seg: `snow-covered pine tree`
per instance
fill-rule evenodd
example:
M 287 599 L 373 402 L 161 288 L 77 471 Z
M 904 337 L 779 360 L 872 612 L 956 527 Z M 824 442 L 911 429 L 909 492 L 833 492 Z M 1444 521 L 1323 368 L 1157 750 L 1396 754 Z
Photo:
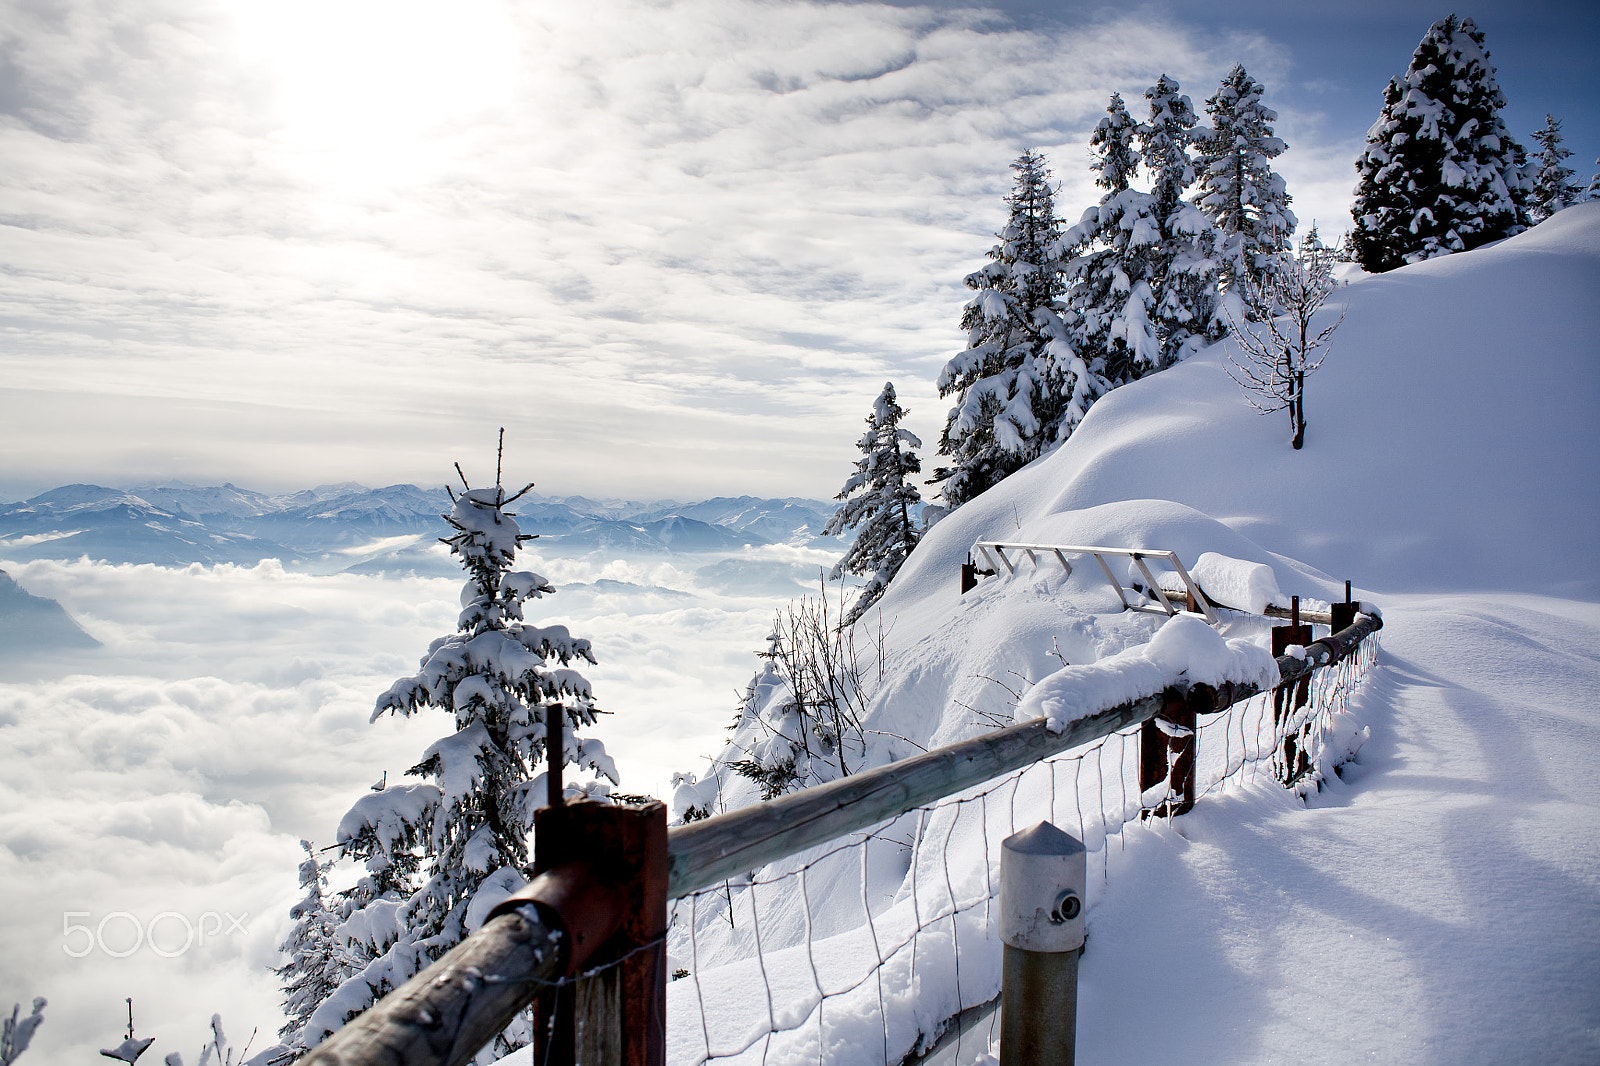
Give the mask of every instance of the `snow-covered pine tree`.
M 316 1008 L 331 995 L 350 974 L 341 952 L 338 931 L 342 916 L 329 906 L 327 871 L 333 862 L 321 860 L 310 842 L 303 839 L 300 843 L 307 856 L 299 868 L 299 884 L 306 896 L 289 910 L 294 924 L 288 937 L 279 948 L 290 957 L 285 964 L 275 969 L 283 990 L 286 1021 L 278 1033 L 290 1047 L 301 1047 L 301 1031 Z
M 1299 241 L 1296 256 L 1300 264 L 1314 277 L 1320 279 L 1331 279 L 1335 262 L 1339 261 L 1337 250 L 1327 247 L 1321 239 L 1317 225 L 1314 220 L 1312 225 Z
M 1277 113 L 1262 103 L 1264 87 L 1236 64 L 1207 103 L 1212 128 L 1196 132 L 1198 182 L 1193 201 L 1213 223 L 1218 235 L 1216 252 L 1220 263 L 1219 287 L 1227 291 L 1240 284 L 1259 285 L 1279 253 L 1289 248 L 1289 239 L 1297 225 L 1283 178 L 1273 171 L 1272 163 L 1287 147 L 1273 132 L 1272 123 L 1277 121 Z
M 1189 97 L 1180 93 L 1178 83 L 1164 74 L 1144 93 L 1150 108 L 1148 120 L 1139 127 L 1141 153 L 1152 182 L 1153 220 L 1158 227 L 1159 241 L 1150 251 L 1155 299 L 1150 314 L 1162 347 L 1158 370 L 1170 365 L 1220 336 L 1226 327 L 1216 318 L 1218 262 L 1215 257 L 1216 233 L 1205 213 L 1182 198 L 1196 176 L 1189 150 L 1197 117 Z
M 1058 258 L 1068 264 L 1070 282 L 1066 315 L 1071 343 L 1088 365 L 1084 385 L 1098 385 L 1099 394 L 1156 369 L 1161 363 L 1160 344 L 1151 316 L 1156 297 L 1151 250 L 1161 239 L 1152 195 L 1132 187 L 1141 159 L 1137 145 L 1139 129 L 1119 94 L 1113 93 L 1105 113 L 1091 135 L 1092 169 L 1096 171 L 1096 184 L 1105 190 L 1098 205 L 1087 209 L 1077 225 L 1064 232 Z
M 344 853 L 365 861 L 371 877 L 364 907 L 347 919 L 341 931 L 364 940 L 373 958 L 313 1012 L 301 1033 L 306 1046 L 312 1046 L 457 944 L 490 907 L 522 883 L 534 811 L 544 802 L 543 774 L 529 779 L 545 748 L 547 714 L 564 715 L 565 759 L 617 783 L 616 768 L 599 740 L 579 736 L 598 715 L 589 683 L 569 663 L 594 660 L 589 641 L 572 637 L 565 626 L 538 627 L 524 621 L 524 602 L 555 591 L 547 580 L 534 572 L 512 570 L 517 550 L 531 536 L 522 534 L 509 505 L 534 486 L 509 495 L 500 485 L 475 489 L 466 481 L 445 521 L 457 532 L 444 540 L 467 571 L 457 631 L 432 642 L 416 675 L 399 680 L 377 700 L 373 721 L 389 712 L 408 716 L 430 706 L 452 715 L 454 731 L 429 747 L 408 774 L 423 779 L 417 784 L 393 785 L 361 798 L 344 817 L 336 834 Z M 516 1026 L 496 1039 L 494 1051 L 501 1056 L 527 1040 Z M 422 866 L 414 876 L 406 869 L 419 851 Z
M 1367 147 L 1356 165 L 1359 177 L 1352 209 L 1355 245 L 1361 267 L 1372 273 L 1478 246 L 1513 234 L 1526 227 L 1531 183 L 1520 167 L 1526 152 L 1508 135 L 1499 110 L 1506 104 L 1484 46 L 1484 36 L 1471 20 L 1450 16 L 1433 24 L 1417 48 L 1405 76 L 1389 81 L 1380 118 L 1367 133 Z
M 1600 169 L 1597 169 L 1583 195 L 1583 199 L 1588 201 L 1600 199 Z M 1596 166 L 1600 168 L 1600 158 L 1596 158 Z
M 1063 290 L 1062 266 L 1056 259 L 1060 235 L 1045 158 L 1028 150 L 1011 165 L 1016 175 L 1008 198 L 1009 218 L 989 256 L 991 262 L 964 280 L 978 294 L 964 308 L 962 327 L 968 334 L 968 347 L 945 364 L 938 380 L 939 396 L 958 396 L 941 437 L 939 452 L 951 459 L 951 466 L 937 468 L 931 483 L 943 483 L 942 496 L 951 507 L 960 505 L 1037 457 L 1053 443 L 1052 434 L 1076 385 L 1063 379 L 1073 360 L 1056 303 Z
M 1575 172 L 1563 164 L 1573 154 L 1562 145 L 1561 124 L 1553 115 L 1547 113 L 1545 125 L 1532 136 L 1539 148 L 1538 167 L 1533 179 L 1533 192 L 1529 210 L 1531 221 L 1538 222 L 1550 217 L 1562 209 L 1583 200 L 1583 193 L 1574 182 Z
M 856 444 L 863 455 L 835 498 L 843 502 L 824 528 L 824 536 L 836 536 L 861 526 L 858 536 L 832 570 L 831 579 L 837 581 L 847 572 L 869 578 L 840 623 L 851 627 L 881 596 L 919 540 L 914 511 L 922 496 L 911 476 L 921 472 L 921 462 L 914 449 L 923 447 L 919 438 L 899 425 L 906 412 L 898 404 L 893 382 L 887 382 L 866 419 L 867 428 Z

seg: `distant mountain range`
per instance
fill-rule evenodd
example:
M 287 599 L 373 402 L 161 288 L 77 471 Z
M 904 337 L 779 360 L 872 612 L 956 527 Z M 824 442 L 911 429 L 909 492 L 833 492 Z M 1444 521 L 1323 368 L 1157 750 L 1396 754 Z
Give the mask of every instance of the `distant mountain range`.
M 17 560 L 88 557 L 107 561 L 172 565 L 226 562 L 252 564 L 266 557 L 320 571 L 438 568 L 437 538 L 451 532 L 439 515 L 451 506 L 445 489 L 400 485 L 373 489 L 349 482 L 286 494 L 270 495 L 230 485 L 206 486 L 172 483 L 121 488 L 76 484 L 49 490 L 21 503 L 0 505 L 0 556 Z M 606 500 L 530 495 L 514 505 L 523 531 L 541 536 L 537 546 L 542 553 L 570 555 L 605 549 L 637 553 L 696 553 L 737 550 L 746 545 L 786 544 L 843 547 L 845 540 L 821 536 L 835 505 L 807 499 L 717 498 L 695 502 Z

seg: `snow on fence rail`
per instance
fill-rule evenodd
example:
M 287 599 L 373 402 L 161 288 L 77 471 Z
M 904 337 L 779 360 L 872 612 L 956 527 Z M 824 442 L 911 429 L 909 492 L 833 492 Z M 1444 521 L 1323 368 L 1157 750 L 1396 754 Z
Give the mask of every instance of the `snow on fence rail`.
M 534 881 L 494 910 L 479 932 L 312 1051 L 309 1066 L 461 1065 L 532 1001 L 536 1012 L 534 1063 L 699 1066 L 706 1063 L 901 1062 L 929 1048 L 963 1013 L 993 1000 L 1000 989 L 1000 950 L 993 931 L 999 841 L 1045 811 L 1106 861 L 1106 842 L 1134 819 L 1180 815 L 1208 793 L 1263 776 L 1304 792 L 1343 760 L 1334 726 L 1375 657 L 1380 617 L 1343 604 L 1350 625 L 1275 657 L 1277 678 L 1177 684 L 1058 724 L 1042 718 L 668 831 L 663 805 L 575 803 L 540 811 Z M 669 949 L 680 980 L 666 981 Z
M 1376 654 L 1378 617 L 1362 614 L 1343 631 L 1277 658 L 1278 685 L 1224 684 L 1175 688 L 1100 711 L 1052 733 L 1042 718 L 671 831 L 673 929 L 668 942 L 687 976 L 669 987 L 667 1062 L 680 1066 L 716 1063 L 902 1062 L 927 1050 L 964 1012 L 994 1000 L 1000 989 L 1000 951 L 993 927 L 1000 840 L 1044 817 L 1071 831 L 1105 862 L 1107 841 L 1135 819 L 1181 815 L 1200 798 L 1234 783 L 1265 777 L 1304 793 L 1342 760 L 1334 726 Z M 853 904 L 844 922 L 836 914 L 841 896 Z

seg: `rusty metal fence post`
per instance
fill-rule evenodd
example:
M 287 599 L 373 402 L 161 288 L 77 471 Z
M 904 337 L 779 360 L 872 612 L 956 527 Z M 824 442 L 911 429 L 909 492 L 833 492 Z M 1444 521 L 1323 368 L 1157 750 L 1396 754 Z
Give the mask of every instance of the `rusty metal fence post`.
M 1306 749 L 1305 728 L 1291 730 L 1284 728 L 1295 714 L 1309 702 L 1310 673 L 1306 673 L 1293 681 L 1282 684 L 1273 692 L 1274 728 L 1284 733 L 1274 760 L 1274 769 L 1279 782 L 1286 787 L 1292 786 L 1310 770 L 1310 756 Z M 1285 655 L 1290 646 L 1309 647 L 1313 642 L 1313 628 L 1311 624 L 1301 624 L 1298 595 L 1291 598 L 1291 619 L 1289 625 L 1272 627 L 1271 632 L 1271 652 L 1275 658 Z
M 1139 728 L 1139 787 L 1142 794 L 1165 782 L 1167 786 L 1166 797 L 1152 807 L 1141 811 L 1141 817 L 1170 817 L 1186 813 L 1194 807 L 1197 747 L 1197 705 L 1182 689 L 1173 688 L 1164 693 L 1162 711 Z

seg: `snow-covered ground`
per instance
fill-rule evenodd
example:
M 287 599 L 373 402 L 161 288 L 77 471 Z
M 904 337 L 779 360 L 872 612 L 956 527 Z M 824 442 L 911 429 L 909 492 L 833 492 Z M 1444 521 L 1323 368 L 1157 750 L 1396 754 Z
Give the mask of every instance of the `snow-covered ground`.
M 870 762 L 890 758 L 900 737 L 931 746 L 972 735 L 1016 700 L 997 679 L 1022 689 L 1061 665 L 1095 661 L 1149 635 L 1157 621 L 1124 615 L 1089 561 L 1064 578 L 1052 563 L 957 593 L 957 566 L 977 539 L 1174 549 L 1191 562 L 1206 550 L 1270 565 L 1283 591 L 1332 600 L 1352 578 L 1359 597 L 1384 607 L 1383 656 L 1354 707 L 1370 735 L 1355 764 L 1306 805 L 1263 778 L 1213 796 L 1171 827 L 1131 827 L 1110 845 L 1088 915 L 1091 943 L 1082 965 L 1081 1062 L 1597 1061 L 1600 1040 L 1600 787 L 1589 767 L 1599 758 L 1600 600 L 1600 374 L 1594 365 L 1600 326 L 1600 204 L 1588 204 L 1502 244 L 1354 282 L 1334 297 L 1347 311 L 1324 369 L 1309 381 L 1306 449 L 1289 449 L 1287 415 L 1257 416 L 1225 372 L 1229 343 L 1102 399 L 1067 445 L 957 511 L 932 531 L 881 601 L 889 654 L 868 725 Z M 702 987 L 734 987 L 742 935 L 712 907 L 699 925 Z M 877 999 L 831 999 L 839 1063 L 883 1061 L 869 1016 Z M 992 993 L 993 941 L 963 956 L 962 1006 Z M 896 1010 L 890 987 L 891 1054 L 927 1023 L 928 1009 Z M 772 959 L 778 986 L 804 988 L 810 961 L 794 951 Z M 981 871 L 978 820 L 954 832 L 949 847 Z M 708 1015 L 735 1025 L 716 1046 L 739 1046 L 740 1009 L 713 996 Z M 768 1061 L 816 1061 L 816 1046 L 796 1038 Z M 750 802 L 752 783 L 725 774 L 723 803 Z M 949 979 L 924 971 L 922 998 L 949 998 Z M 699 1025 L 698 1005 L 684 1004 L 682 1025 Z M 781 929 L 787 902 L 773 898 L 773 927 Z M 1018 811 L 1023 826 L 1044 813 Z
M 1579 1063 L 1600 1061 L 1600 790 L 1592 767 L 1600 749 L 1594 711 L 1600 699 L 1600 605 L 1499 592 L 1485 595 L 1405 595 L 1386 598 L 1382 661 L 1357 707 L 1372 735 L 1356 762 L 1305 807 L 1268 783 L 1207 800 L 1171 826 L 1130 832 L 1125 853 L 1112 849 L 1109 881 L 1089 917 L 1090 946 L 1081 963 L 1080 1062 Z

